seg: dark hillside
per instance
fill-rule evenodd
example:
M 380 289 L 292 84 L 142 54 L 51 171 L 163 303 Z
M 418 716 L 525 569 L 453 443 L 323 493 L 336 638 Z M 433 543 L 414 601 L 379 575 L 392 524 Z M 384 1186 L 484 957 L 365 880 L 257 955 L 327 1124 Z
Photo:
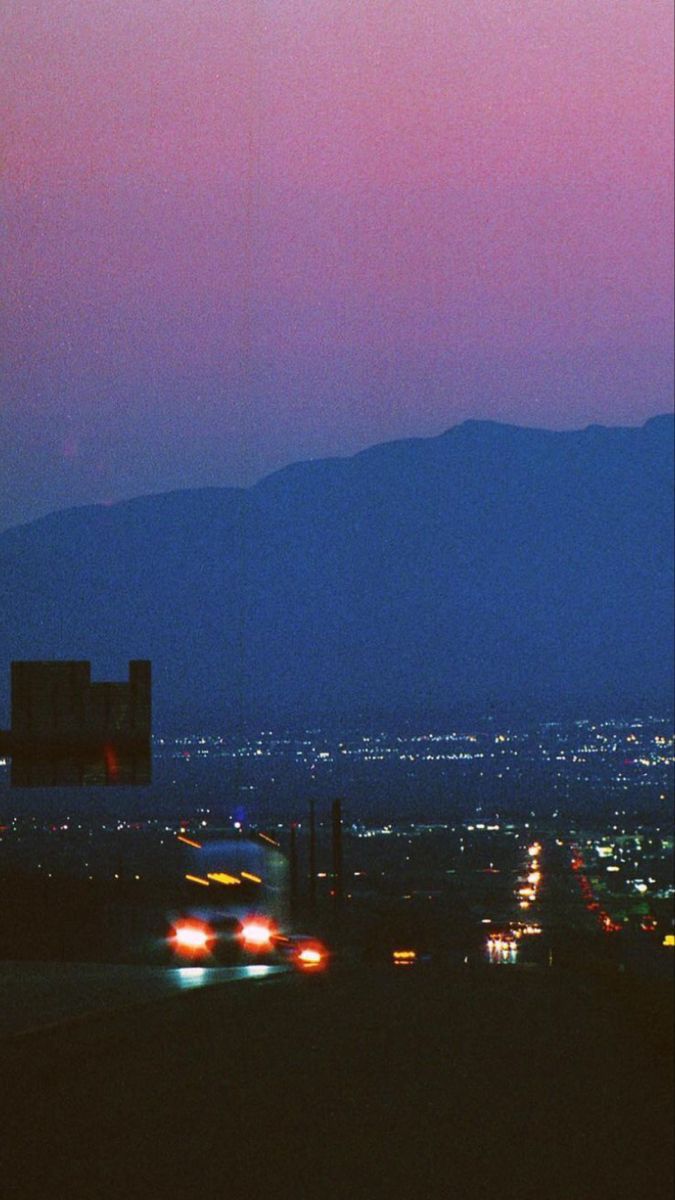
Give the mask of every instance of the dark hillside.
M 240 711 L 264 719 L 391 712 L 411 714 L 499 706 L 543 708 L 661 706 L 672 703 L 673 420 L 659 416 L 640 428 L 602 428 L 560 433 L 469 421 L 439 437 L 377 446 L 350 459 L 298 463 L 246 490 L 212 489 L 148 497 L 113 506 L 69 510 L 0 536 L 0 658 L 91 657 L 97 676 L 124 676 L 129 657 L 149 657 L 154 661 L 157 725 L 221 723 Z

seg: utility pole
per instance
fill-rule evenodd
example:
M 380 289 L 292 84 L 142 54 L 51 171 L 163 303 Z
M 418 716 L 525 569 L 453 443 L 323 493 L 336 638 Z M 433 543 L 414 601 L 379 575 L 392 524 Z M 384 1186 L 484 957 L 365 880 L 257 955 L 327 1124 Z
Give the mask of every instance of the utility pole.
M 313 916 L 316 911 L 316 880 L 317 876 L 316 841 L 316 824 L 315 801 L 310 798 L 309 807 L 309 907 Z
M 292 919 L 297 917 L 298 891 L 298 856 L 297 833 L 297 822 L 292 822 L 290 828 L 290 906 Z
M 333 891 L 336 907 L 340 907 L 343 899 L 343 858 L 342 835 L 342 805 L 341 800 L 337 799 L 332 804 L 332 849 L 333 881 Z

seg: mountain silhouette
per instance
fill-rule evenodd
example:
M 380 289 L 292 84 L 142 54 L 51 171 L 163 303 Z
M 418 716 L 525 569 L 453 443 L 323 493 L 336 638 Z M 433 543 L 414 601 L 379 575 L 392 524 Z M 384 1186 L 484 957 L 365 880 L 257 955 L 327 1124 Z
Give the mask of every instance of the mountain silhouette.
M 605 711 L 672 707 L 673 418 L 660 415 L 639 428 L 590 427 L 582 431 L 556 432 L 471 420 L 438 437 L 381 444 L 349 458 L 296 463 L 245 489 L 213 488 L 144 497 L 123 503 L 66 510 L 0 535 L 0 684 L 6 725 L 8 661 L 25 658 L 89 658 L 98 678 L 125 678 L 129 658 L 152 658 L 156 728 L 223 728 L 242 717 L 268 722 L 333 716 L 353 721 L 371 714 L 427 715 L 463 711 L 577 712 L 593 706 Z

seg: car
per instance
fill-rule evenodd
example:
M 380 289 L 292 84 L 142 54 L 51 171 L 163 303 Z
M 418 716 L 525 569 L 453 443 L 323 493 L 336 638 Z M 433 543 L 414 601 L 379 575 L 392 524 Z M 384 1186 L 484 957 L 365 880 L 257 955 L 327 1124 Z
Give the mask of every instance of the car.
M 175 957 L 180 960 L 198 960 L 204 965 L 227 965 L 278 962 L 283 956 L 280 951 L 280 938 L 275 925 L 268 917 L 255 915 L 242 919 L 235 915 L 210 911 L 179 916 L 172 921 L 167 936 L 167 941 Z
M 296 969 L 306 973 L 316 974 L 325 970 L 329 963 L 331 956 L 329 951 L 325 944 L 311 935 L 294 933 L 290 934 L 278 933 L 273 940 L 275 948 L 280 955 Z

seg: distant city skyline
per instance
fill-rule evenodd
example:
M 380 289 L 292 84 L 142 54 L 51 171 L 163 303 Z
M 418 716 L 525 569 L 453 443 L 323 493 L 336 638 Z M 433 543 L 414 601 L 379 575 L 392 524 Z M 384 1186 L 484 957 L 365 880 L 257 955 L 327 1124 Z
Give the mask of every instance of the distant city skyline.
M 469 417 L 561 429 L 597 423 L 635 425 L 672 407 L 672 146 L 673 26 L 670 0 L 568 0 L 545 4 L 420 0 L 415 5 L 366 0 L 186 5 L 180 0 L 73 0 L 60 4 L 31 0 L 8 11 L 4 24 L 7 125 L 2 199 L 7 245 L 4 397 L 0 412 L 1 529 L 65 507 L 190 487 L 248 484 L 290 461 L 344 455 L 392 439 L 438 434 Z

